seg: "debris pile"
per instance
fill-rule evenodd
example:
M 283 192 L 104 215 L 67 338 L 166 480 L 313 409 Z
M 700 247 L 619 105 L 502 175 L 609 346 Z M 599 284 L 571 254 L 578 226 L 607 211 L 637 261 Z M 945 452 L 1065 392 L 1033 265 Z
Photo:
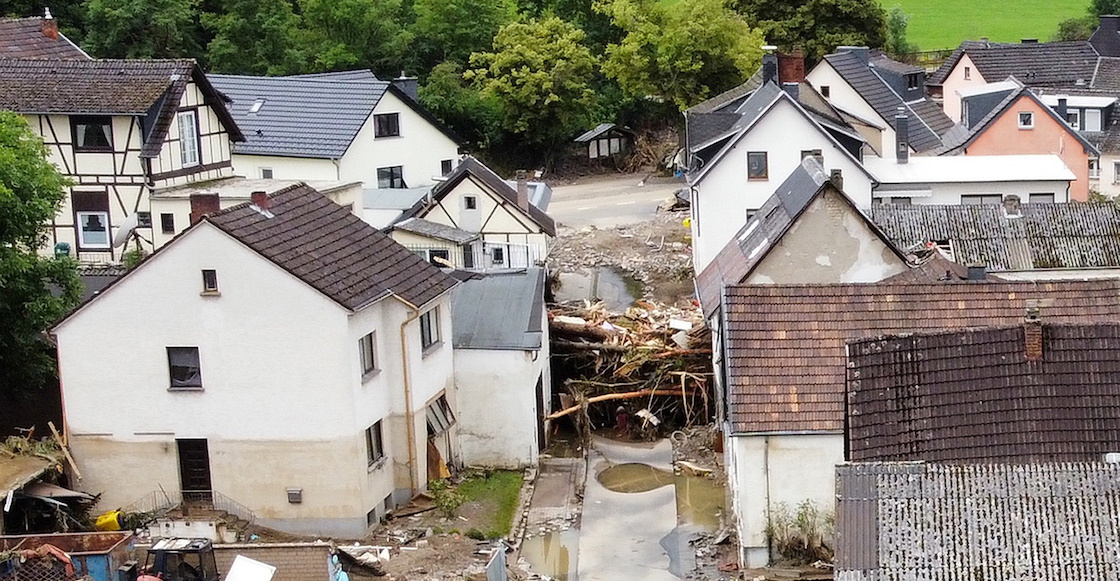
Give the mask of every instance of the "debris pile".
M 697 310 L 659 306 L 639 300 L 636 305 L 619 314 L 609 312 L 599 303 L 553 305 L 549 314 L 554 364 L 564 375 L 560 409 L 545 418 L 553 420 L 572 415 L 581 434 L 588 436 L 593 428 L 613 423 L 618 436 L 650 438 L 666 435 L 679 427 L 707 423 L 714 409 L 708 389 L 712 375 L 710 334 Z

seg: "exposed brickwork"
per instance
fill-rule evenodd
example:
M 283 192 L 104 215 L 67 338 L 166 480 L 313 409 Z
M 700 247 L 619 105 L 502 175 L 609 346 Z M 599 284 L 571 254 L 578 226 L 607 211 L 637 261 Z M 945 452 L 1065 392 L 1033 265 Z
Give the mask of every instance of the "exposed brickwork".
M 248 544 L 215 546 L 215 556 L 219 570 L 224 578 L 237 554 L 277 567 L 273 581 L 327 581 L 330 577 L 329 563 L 330 545 L 323 543 L 280 543 L 264 545 Z

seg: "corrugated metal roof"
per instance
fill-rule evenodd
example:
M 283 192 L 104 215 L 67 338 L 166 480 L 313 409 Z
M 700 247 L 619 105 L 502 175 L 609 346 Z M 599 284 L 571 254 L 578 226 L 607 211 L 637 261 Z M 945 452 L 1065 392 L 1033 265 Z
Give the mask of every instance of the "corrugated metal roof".
M 235 154 L 338 159 L 344 154 L 388 88 L 389 82 L 379 80 L 369 71 L 348 71 L 339 73 L 282 77 L 269 77 L 226 75 L 209 75 L 213 85 L 233 101 L 228 108 L 246 136 L 246 142 L 234 145 Z M 261 105 L 256 113 L 250 111 L 258 101 Z
M 518 271 L 491 272 L 475 275 L 461 283 L 453 292 L 452 301 L 453 347 L 457 349 L 539 350 L 543 343 L 542 321 L 544 313 L 544 270 L 540 268 L 529 268 Z

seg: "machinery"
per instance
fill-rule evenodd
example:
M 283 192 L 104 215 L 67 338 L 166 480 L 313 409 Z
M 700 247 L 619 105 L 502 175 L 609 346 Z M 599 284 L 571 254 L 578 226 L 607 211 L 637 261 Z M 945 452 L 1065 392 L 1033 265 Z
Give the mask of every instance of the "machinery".
M 161 539 L 149 547 L 145 565 L 136 581 L 219 581 L 219 575 L 211 541 L 207 539 Z

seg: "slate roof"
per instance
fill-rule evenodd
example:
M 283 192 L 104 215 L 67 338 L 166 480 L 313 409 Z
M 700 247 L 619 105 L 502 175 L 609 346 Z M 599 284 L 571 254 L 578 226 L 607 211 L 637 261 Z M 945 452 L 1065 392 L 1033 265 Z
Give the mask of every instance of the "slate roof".
M 871 67 L 852 52 L 841 52 L 827 55 L 823 58 L 891 127 L 895 128 L 895 117 L 900 107 L 904 108 L 910 115 L 909 132 L 909 142 L 916 152 L 928 151 L 941 146 L 942 142 L 934 127 L 947 129 L 954 125 L 939 108 L 932 109 L 926 106 L 921 106 L 916 110 L 902 99 Z
M 302 184 L 281 190 L 270 196 L 271 204 L 267 216 L 248 202 L 208 215 L 204 219 L 347 309 L 356 310 L 392 294 L 416 306 L 421 306 L 452 288 L 457 282 L 440 270 L 310 187 Z
M 463 244 L 479 238 L 479 234 L 466 231 L 453 227 L 419 218 L 409 218 L 393 225 L 393 229 L 409 232 L 423 236 L 440 239 L 459 244 Z
M 539 350 L 545 340 L 543 331 L 545 274 L 543 268 L 530 268 L 517 271 L 501 271 L 475 274 L 463 282 L 453 291 L 452 308 L 453 348 L 458 349 L 533 350 Z
M 158 155 L 176 111 L 180 98 L 188 83 L 193 80 L 223 123 L 233 141 L 241 141 L 243 137 L 237 125 L 225 109 L 221 95 L 217 93 L 193 60 L 77 60 L 0 58 L 0 108 L 30 114 L 144 115 L 147 134 L 141 157 L 150 158 Z
M 921 461 L 947 463 L 1099 461 L 1120 442 L 1120 325 L 1113 323 L 1092 324 L 1037 324 L 1042 340 L 1042 361 L 1027 361 L 1025 325 L 944 333 L 886 337 L 856 341 L 848 345 L 847 399 L 848 433 L 851 461 Z
M 729 287 L 724 316 L 728 408 L 733 433 L 841 432 L 844 425 L 844 401 L 846 369 L 845 344 L 851 340 L 894 333 L 910 333 L 1019 324 L 1029 305 L 1040 304 L 1043 320 L 1055 323 L 1120 322 L 1120 279 L 1081 281 L 956 282 L 924 284 L 740 285 Z
M 1120 207 L 1110 203 L 1082 203 L 1032 204 L 1020 204 L 1021 218 L 1006 218 L 1002 205 L 876 205 L 867 210 L 870 218 L 897 246 L 904 248 L 931 241 L 951 240 L 955 261 L 962 264 L 986 264 L 991 271 L 1011 271 L 1047 268 L 1070 268 L 1079 269 L 1120 267 Z
M 515 188 L 511 186 L 486 166 L 473 157 L 467 155 L 459 164 L 444 180 L 433 187 L 431 197 L 435 201 L 440 201 L 461 182 L 469 177 L 474 177 L 484 184 L 518 212 L 526 216 L 550 236 L 556 236 L 555 222 L 543 211 L 530 203 L 527 210 L 517 207 L 517 193 Z M 404 217 L 422 217 L 426 209 L 426 199 L 421 199 L 409 211 L 405 213 Z
M 1030 86 L 1075 86 L 1080 79 L 1087 87 L 1093 80 L 1097 65 L 1098 53 L 1088 41 L 1071 41 L 1017 44 L 1011 43 L 986 43 L 978 41 L 966 41 L 959 45 L 941 67 L 930 76 L 928 84 L 942 85 L 963 54 L 968 54 L 980 75 L 987 81 L 997 81 L 1013 76 Z
M 43 18 L 39 17 L 30 18 L 0 18 L 0 57 L 13 58 L 42 58 L 88 60 L 92 58 L 60 32 L 57 41 L 42 34 Z

